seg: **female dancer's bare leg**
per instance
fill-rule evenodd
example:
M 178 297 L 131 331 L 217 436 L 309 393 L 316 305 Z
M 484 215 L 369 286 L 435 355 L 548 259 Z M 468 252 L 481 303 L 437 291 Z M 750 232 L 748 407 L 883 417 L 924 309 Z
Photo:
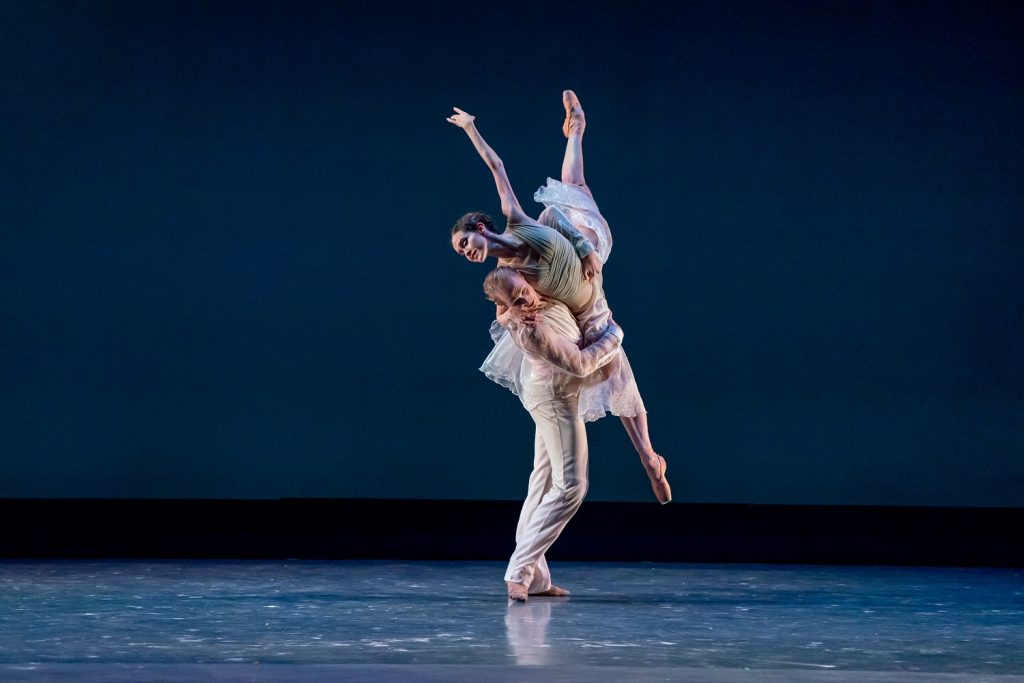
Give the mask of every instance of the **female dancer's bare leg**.
M 575 93 L 567 89 L 563 94 L 563 104 L 567 113 L 562 129 L 567 141 L 561 172 L 561 182 L 578 186 L 594 198 L 585 181 L 583 166 L 582 139 L 586 124 L 583 110 Z M 651 443 L 646 414 L 641 413 L 634 417 L 621 416 L 621 421 L 649 477 L 656 497 L 663 504 L 671 501 L 671 490 L 665 475 L 667 465 L 663 457 L 655 452 Z M 587 235 L 596 245 L 596 238 L 588 228 L 581 226 Z
M 642 412 L 634 417 L 621 416 L 620 418 L 626 431 L 638 454 L 651 482 L 652 488 L 658 500 L 663 504 L 671 501 L 671 489 L 665 475 L 667 468 L 666 460 L 655 452 L 651 444 L 646 414 Z
M 573 91 L 567 89 L 563 94 L 563 105 L 567 114 L 563 125 L 563 133 L 567 139 L 567 143 L 562 165 L 561 178 L 563 183 L 577 185 L 584 189 L 593 197 L 585 182 L 583 170 L 582 140 L 585 129 L 585 115 L 577 97 Z

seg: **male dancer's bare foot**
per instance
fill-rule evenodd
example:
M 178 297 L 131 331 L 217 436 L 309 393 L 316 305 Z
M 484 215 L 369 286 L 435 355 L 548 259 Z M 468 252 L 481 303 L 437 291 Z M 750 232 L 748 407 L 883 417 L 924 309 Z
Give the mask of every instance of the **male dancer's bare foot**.
M 566 589 L 552 585 L 549 589 L 540 592 L 532 593 L 529 595 L 548 597 L 566 597 L 570 595 L 570 591 Z
M 585 128 L 585 116 L 581 105 L 575 93 L 571 90 L 565 90 L 562 95 L 566 116 L 563 125 L 563 134 L 568 139 L 572 133 L 582 134 Z
M 672 497 L 670 486 L 665 475 L 667 468 L 667 463 L 663 457 L 655 453 L 651 452 L 644 461 L 644 466 L 651 481 L 652 488 L 657 499 L 662 505 L 666 504 L 671 501 Z
M 524 584 L 517 583 L 510 581 L 506 581 L 508 598 L 513 601 L 518 602 L 526 602 L 528 598 L 528 587 Z

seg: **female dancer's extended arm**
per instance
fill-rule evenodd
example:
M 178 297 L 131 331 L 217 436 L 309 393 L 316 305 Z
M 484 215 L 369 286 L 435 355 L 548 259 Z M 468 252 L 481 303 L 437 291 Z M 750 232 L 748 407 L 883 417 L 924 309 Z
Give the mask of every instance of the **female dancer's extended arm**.
M 519 223 L 530 220 L 521 207 L 516 197 L 504 168 L 503 162 L 494 151 L 484 140 L 475 125 L 475 117 L 454 106 L 455 114 L 447 118 L 447 121 L 463 129 L 467 134 L 481 157 L 492 172 L 501 202 L 502 213 L 511 222 Z

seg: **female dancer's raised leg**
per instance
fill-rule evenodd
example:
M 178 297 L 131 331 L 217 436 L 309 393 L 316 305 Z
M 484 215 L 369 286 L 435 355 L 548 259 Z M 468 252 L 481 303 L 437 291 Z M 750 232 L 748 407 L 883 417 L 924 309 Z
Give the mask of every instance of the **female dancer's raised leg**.
M 583 170 L 582 139 L 586 125 L 584 112 L 575 93 L 567 89 L 563 94 L 563 104 L 566 114 L 563 126 L 563 134 L 568 139 L 562 165 L 561 178 L 563 183 L 576 185 L 586 190 L 588 194 L 592 195 L 585 182 Z
M 580 186 L 593 200 L 593 196 L 585 181 L 583 165 L 582 140 L 586 125 L 584 112 L 576 95 L 572 90 L 565 90 L 563 94 L 563 103 L 566 114 L 562 129 L 567 141 L 560 178 L 563 183 Z M 650 438 L 646 413 L 640 412 L 636 417 L 621 416 L 621 421 L 648 475 L 657 499 L 663 504 L 671 501 L 671 490 L 665 475 L 667 466 L 665 459 L 654 451 Z M 596 236 L 585 226 L 576 226 L 582 230 L 596 245 Z

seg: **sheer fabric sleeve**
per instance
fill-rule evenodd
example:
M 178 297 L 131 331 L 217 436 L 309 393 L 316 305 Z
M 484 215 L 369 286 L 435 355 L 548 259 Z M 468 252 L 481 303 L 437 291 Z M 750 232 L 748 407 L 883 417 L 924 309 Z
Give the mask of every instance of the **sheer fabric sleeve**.
M 555 210 L 547 212 L 545 224 L 547 224 L 565 237 L 573 246 L 579 258 L 582 259 L 596 248 L 589 240 L 565 215 L 561 210 Z
M 582 349 L 564 337 L 554 334 L 542 324 L 532 327 L 521 327 L 519 336 L 524 350 L 542 358 L 566 373 L 579 377 L 586 377 L 605 365 L 613 359 L 621 344 L 623 334 L 621 329 L 612 322 L 595 341 Z

